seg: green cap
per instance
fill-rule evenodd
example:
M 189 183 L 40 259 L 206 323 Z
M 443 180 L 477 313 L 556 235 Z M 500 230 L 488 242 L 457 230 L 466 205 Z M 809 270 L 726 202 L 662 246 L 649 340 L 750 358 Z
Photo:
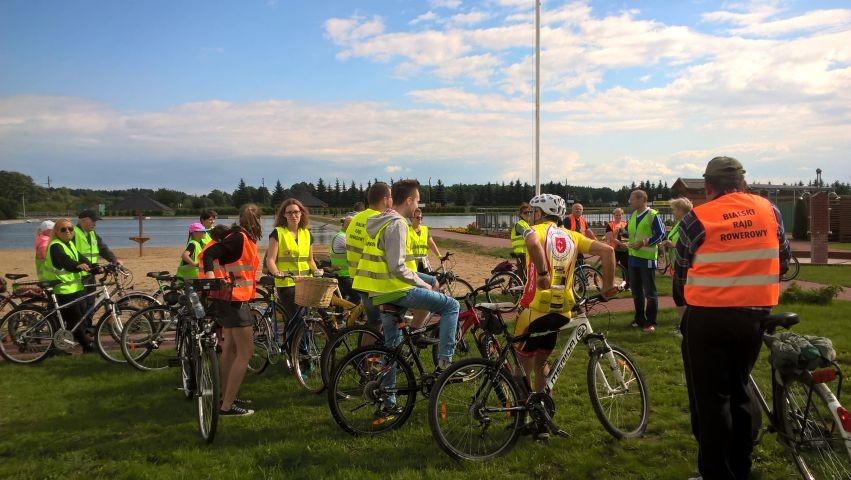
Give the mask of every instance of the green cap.
M 746 173 L 741 163 L 734 158 L 725 156 L 723 157 L 716 157 L 710 160 L 702 177 L 728 175 L 732 173 L 737 173 L 742 174 Z

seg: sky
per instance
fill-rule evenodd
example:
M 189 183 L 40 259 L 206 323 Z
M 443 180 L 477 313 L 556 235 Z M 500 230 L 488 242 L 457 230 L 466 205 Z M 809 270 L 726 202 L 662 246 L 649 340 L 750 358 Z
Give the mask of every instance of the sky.
M 192 193 L 234 189 L 240 177 L 252 185 L 339 179 L 344 182 L 408 177 L 447 183 L 534 182 L 534 0 L 234 1 L 53 1 L 5 0 L 0 3 L 0 169 L 26 172 L 38 183 L 91 188 L 172 188 Z M 616 187 L 645 179 L 673 182 L 677 177 L 700 177 L 708 160 L 717 155 L 735 156 L 745 165 L 748 181 L 779 183 L 813 179 L 818 166 L 827 180 L 851 181 L 851 1 L 570 1 L 546 0 L 542 2 L 541 61 L 541 180 Z

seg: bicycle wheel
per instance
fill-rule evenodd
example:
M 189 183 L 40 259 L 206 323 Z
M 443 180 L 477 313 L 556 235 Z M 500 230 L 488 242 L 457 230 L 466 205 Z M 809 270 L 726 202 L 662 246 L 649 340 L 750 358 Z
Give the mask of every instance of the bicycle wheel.
M 96 346 L 99 353 L 105 360 L 115 363 L 126 363 L 127 361 L 122 352 L 121 343 L 121 337 L 124 327 L 135 314 L 142 309 L 123 303 L 117 303 L 115 306 L 115 316 L 110 308 L 102 315 L 98 323 L 95 340 Z
M 321 374 L 321 359 L 322 353 L 331 336 L 331 331 L 325 322 L 316 317 L 307 317 L 301 326 L 299 326 L 293 336 L 291 346 L 291 358 L 294 376 L 301 387 L 312 393 L 319 393 L 326 387 Z
M 203 345 L 200 352 L 196 353 L 195 366 L 195 383 L 197 387 L 195 394 L 197 404 L 200 436 L 209 444 L 213 442 L 217 427 L 221 399 L 220 384 L 220 376 L 218 358 L 215 349 L 212 345 Z
M 456 299 L 462 299 L 470 293 L 474 291 L 473 287 L 465 280 L 459 277 L 452 275 L 447 280 L 442 289 L 446 295 Z
M 473 327 L 464 332 L 462 330 L 462 325 L 460 321 L 456 333 L 456 342 L 453 356 L 453 360 L 456 361 L 468 358 L 472 356 L 478 356 L 480 352 L 477 345 L 476 334 L 477 328 Z M 438 366 L 439 343 L 432 345 L 432 361 L 434 366 Z M 439 328 L 435 328 L 428 333 L 439 339 Z
M 160 370 L 169 367 L 169 359 L 175 358 L 178 320 L 176 313 L 166 306 L 155 305 L 142 310 L 133 315 L 124 327 L 121 338 L 121 344 L 122 352 L 130 365 L 141 371 Z
M 328 385 L 332 374 L 339 364 L 343 357 L 359 347 L 383 343 L 383 335 L 377 330 L 366 326 L 357 325 L 350 327 L 346 327 L 337 331 L 336 335 L 327 343 L 322 353 L 321 362 L 321 373 L 325 384 Z
M 373 345 L 359 348 L 343 358 L 338 369 L 332 374 L 327 393 L 331 413 L 337 423 L 347 432 L 353 435 L 374 435 L 383 433 L 399 427 L 404 424 L 413 411 L 418 387 L 413 371 L 408 362 L 396 355 L 395 351 L 386 347 Z M 391 416 L 381 413 L 383 407 L 394 412 Z
M 825 384 L 815 384 L 811 390 L 809 384 L 798 377 L 785 382 L 784 386 L 780 387 L 780 397 L 775 396 L 777 417 L 782 431 L 781 436 L 791 449 L 796 465 L 805 479 L 851 479 L 851 457 L 842 435 L 843 429 L 841 424 L 832 413 L 831 404 L 838 404 L 837 400 Z
M 515 273 L 506 271 L 497 273 L 493 275 L 487 280 L 486 284 L 490 285 L 496 282 L 498 284 L 497 288 L 487 291 L 485 295 L 488 302 L 512 302 L 517 307 L 522 296 L 524 288 L 524 283 L 520 277 Z
M 602 273 L 596 268 L 586 264 L 576 267 L 574 275 L 582 278 L 585 285 L 585 298 L 602 292 Z
M 44 360 L 50 351 L 53 344 L 54 330 L 52 319 L 46 318 L 41 310 L 25 306 L 19 306 L 6 315 L 0 322 L 0 354 L 4 359 L 17 364 L 33 364 Z
M 444 451 L 456 460 L 484 461 L 509 451 L 518 439 L 526 412 L 520 405 L 520 390 L 507 372 L 488 360 L 475 358 L 456 362 L 438 378 L 433 389 L 428 408 L 429 423 L 434 439 Z
M 254 350 L 248 364 L 248 370 L 258 375 L 264 372 L 270 364 L 270 359 L 271 343 L 273 340 L 273 336 L 270 323 L 265 317 L 262 312 L 252 307 L 251 312 L 254 317 L 253 331 L 252 332 L 253 336 Z
M 646 386 L 635 362 L 625 351 L 615 346 L 610 346 L 611 352 L 592 354 L 589 359 L 587 380 L 591 404 L 603 427 L 614 437 L 618 439 L 640 437 L 647 427 L 648 415 L 648 403 Z
M 800 271 L 800 265 L 799 261 L 796 256 L 791 256 L 789 263 L 788 270 L 780 277 L 781 281 L 790 281 L 796 278 Z

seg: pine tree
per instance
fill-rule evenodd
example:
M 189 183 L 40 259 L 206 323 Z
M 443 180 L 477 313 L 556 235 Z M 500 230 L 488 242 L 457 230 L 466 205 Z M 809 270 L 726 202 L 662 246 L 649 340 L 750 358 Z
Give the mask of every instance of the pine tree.
M 433 195 L 432 202 L 443 206 L 447 204 L 446 197 L 446 189 L 444 185 L 439 178 L 433 190 Z
M 276 208 L 285 200 L 285 192 L 279 179 L 275 184 L 274 190 L 271 197 L 271 202 L 273 207 Z
M 237 189 L 233 192 L 232 197 L 232 203 L 235 207 L 239 208 L 244 204 L 251 202 L 251 196 L 248 190 L 248 188 L 243 178 L 240 178 L 239 184 Z
M 326 186 L 324 180 L 320 177 L 316 185 L 315 193 L 317 198 L 328 203 L 327 192 Z

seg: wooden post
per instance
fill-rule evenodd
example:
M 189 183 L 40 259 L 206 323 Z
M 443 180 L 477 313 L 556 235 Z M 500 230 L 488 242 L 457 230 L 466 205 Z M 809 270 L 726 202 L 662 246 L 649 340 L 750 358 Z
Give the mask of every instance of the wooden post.
M 140 210 L 136 210 L 135 212 L 137 216 L 139 224 L 139 232 L 137 237 L 130 237 L 130 240 L 137 242 L 139 245 L 139 256 L 142 257 L 143 255 L 143 244 L 151 238 L 144 236 L 143 224 L 144 218 L 143 214 L 144 212 Z

